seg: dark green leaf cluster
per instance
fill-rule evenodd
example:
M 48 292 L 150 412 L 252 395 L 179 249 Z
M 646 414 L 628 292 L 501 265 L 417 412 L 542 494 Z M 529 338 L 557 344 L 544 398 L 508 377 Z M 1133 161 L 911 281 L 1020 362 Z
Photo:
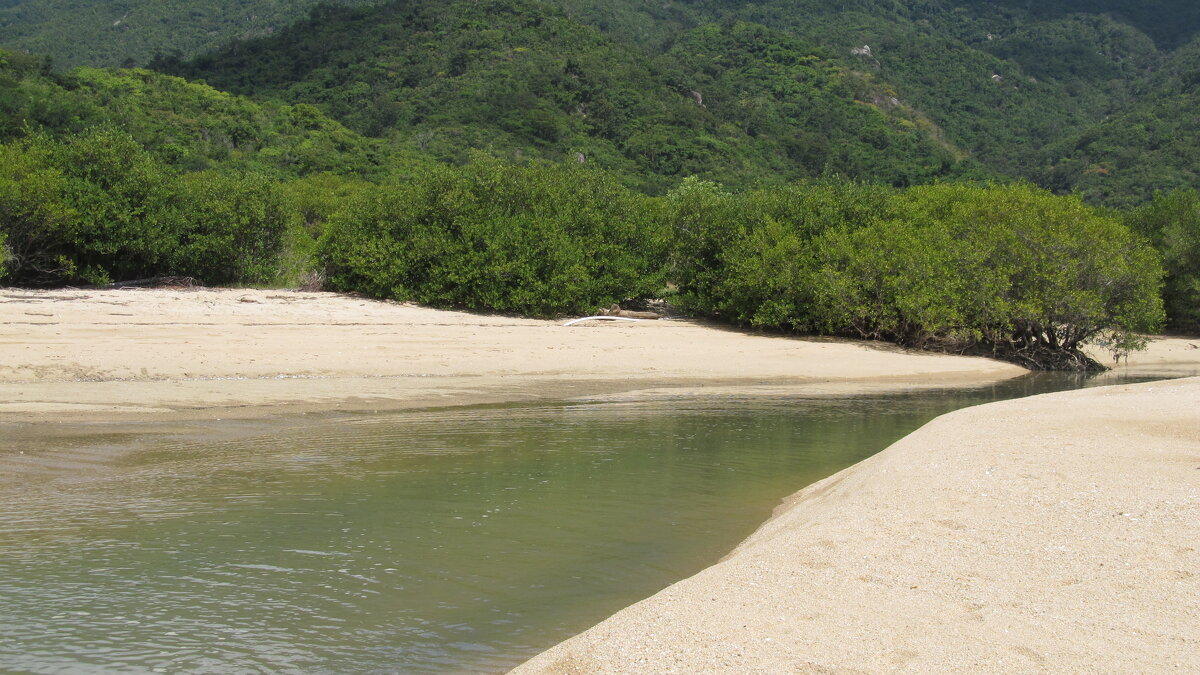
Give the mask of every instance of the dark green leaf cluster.
M 1195 190 L 1181 190 L 1173 192 L 1156 194 L 1152 202 L 1125 214 L 1125 220 L 1131 228 L 1148 238 L 1161 253 L 1167 276 L 1163 294 L 1170 328 L 1194 334 L 1200 333 L 1200 193 Z
M 1085 342 L 1105 340 L 1119 353 L 1137 344 L 1133 332 L 1155 329 L 1163 315 L 1158 293 L 1162 272 L 1157 253 L 1116 220 L 1097 213 L 1074 198 L 1058 197 L 1026 185 L 991 187 L 936 185 L 893 191 L 848 184 L 827 183 L 762 193 L 729 194 L 714 185 L 691 181 L 668 196 L 667 219 L 676 235 L 673 264 L 685 306 L 740 323 L 889 340 L 912 346 L 989 352 L 1033 367 L 1082 368 L 1095 366 L 1079 349 Z
M 823 51 L 784 32 L 749 23 L 707 24 L 675 36 L 660 54 L 618 41 L 571 18 L 553 5 L 535 0 L 488 0 L 439 4 L 394 2 L 368 9 L 323 8 L 309 19 L 271 37 L 239 43 L 189 62 L 162 60 L 153 66 L 247 95 L 311 103 L 356 131 L 433 159 L 461 164 L 475 147 L 515 162 L 537 157 L 557 161 L 575 157 L 619 175 L 624 183 L 655 194 L 667 190 L 685 176 L 697 175 L 729 185 L 780 184 L 799 178 L 839 172 L 901 186 L 956 175 L 974 167 L 940 137 L 927 118 L 894 100 L 894 93 L 867 73 L 851 71 Z
M 144 70 L 79 68 L 67 74 L 51 71 L 43 59 L 0 50 L 0 141 L 23 136 L 33 130 L 60 137 L 105 124 L 125 130 L 163 162 L 183 171 L 235 168 L 269 173 L 282 177 L 328 172 L 346 175 L 380 176 L 388 172 L 402 172 L 424 161 L 394 151 L 343 127 L 309 104 L 261 103 L 215 90 L 209 86 Z
M 0 234 L 4 252 L 0 269 L 6 281 L 27 285 L 95 284 L 165 275 L 192 276 L 209 283 L 262 283 L 274 278 L 289 217 L 277 185 L 268 179 L 244 172 L 204 172 L 180 176 L 150 155 L 130 135 L 104 126 L 57 141 L 41 134 L 0 146 Z
M 327 230 L 320 241 L 320 252 L 331 287 L 432 305 L 548 316 L 588 311 L 633 297 L 646 297 L 662 291 L 666 239 L 657 225 L 653 200 L 626 189 L 598 170 L 574 166 L 513 166 L 480 156 L 465 168 L 436 168 L 403 185 L 387 185 L 363 190 L 330 218 Z

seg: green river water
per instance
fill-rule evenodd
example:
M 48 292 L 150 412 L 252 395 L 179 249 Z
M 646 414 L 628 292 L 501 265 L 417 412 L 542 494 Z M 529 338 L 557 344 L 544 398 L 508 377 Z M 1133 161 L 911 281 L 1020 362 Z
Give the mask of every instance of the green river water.
M 938 414 L 965 406 L 1084 384 L 1077 378 L 1038 376 L 980 389 L 830 398 L 699 397 L 645 402 L 517 406 L 192 425 L 171 433 L 101 433 L 91 427 L 44 442 L 10 442 L 1 451 L 5 473 L 0 488 L 0 672 L 374 673 L 501 672 L 615 611 L 715 562 L 763 522 L 784 496 L 875 453 Z

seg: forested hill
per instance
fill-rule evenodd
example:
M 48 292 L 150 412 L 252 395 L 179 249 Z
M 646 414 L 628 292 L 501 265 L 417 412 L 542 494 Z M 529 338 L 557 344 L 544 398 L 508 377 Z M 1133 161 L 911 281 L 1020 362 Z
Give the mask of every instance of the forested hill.
M 1085 178 L 1088 164 L 1063 164 L 1061 140 L 1145 103 L 1154 78 L 1200 31 L 1200 5 L 1186 0 L 1153 0 L 1142 2 L 1060 0 L 1030 1 L 932 0 L 901 2 L 885 0 L 850 0 L 833 3 L 816 0 L 772 0 L 737 5 L 738 16 L 805 37 L 825 46 L 896 89 L 899 99 L 929 116 L 945 133 L 948 140 L 997 172 L 1040 181 L 1055 172 L 1058 187 L 1072 186 Z M 1132 137 L 1111 150 L 1137 154 L 1147 149 Z M 1174 161 L 1169 171 L 1187 171 L 1186 163 Z M 1115 194 L 1096 191 L 1092 195 L 1109 199 Z
M 1199 38 L 1178 51 L 1132 91 L 1132 102 L 1101 121 L 1071 132 L 1048 147 L 1044 153 L 1045 165 L 1034 177 L 1041 183 L 1059 192 L 1078 192 L 1091 201 L 1120 207 L 1136 205 L 1155 192 L 1200 186 L 1200 62 L 1200 42 Z
M 228 41 L 268 34 L 301 18 L 316 4 L 349 4 L 366 0 L 154 0 L 0 0 L 0 46 L 53 56 L 57 63 L 68 66 L 84 65 L 99 66 L 141 65 L 158 53 L 196 54 L 216 47 Z
M 49 54 L 61 65 L 144 64 L 262 100 L 313 104 L 349 128 L 419 157 L 460 163 L 472 147 L 513 159 L 579 157 L 618 173 L 624 182 L 655 193 L 695 174 L 739 186 L 833 173 L 902 185 L 963 176 L 1024 178 L 1061 192 L 1079 190 L 1092 202 L 1121 206 L 1144 202 L 1154 190 L 1195 185 L 1198 163 L 1191 111 L 1200 105 L 1196 84 L 1200 4 L 1189 0 L 999 0 L 661 0 L 483 0 L 464 2 L 339 0 L 335 2 L 260 0 L 121 0 L 0 0 L 0 46 Z
M 350 127 L 366 135 L 387 137 L 449 161 L 462 161 L 470 148 L 486 148 L 507 159 L 576 157 L 620 174 L 625 182 L 655 193 L 692 174 L 743 187 L 758 182 L 780 183 L 825 174 L 842 174 L 901 186 L 960 175 L 962 154 L 940 138 L 936 127 L 870 73 L 844 64 L 826 49 L 761 25 L 735 21 L 697 27 L 674 35 L 668 45 L 653 53 L 616 41 L 547 4 L 533 0 L 470 0 L 448 4 L 398 2 L 366 9 L 321 8 L 307 20 L 268 38 L 236 43 L 216 53 L 185 63 L 160 61 L 154 66 L 246 95 L 314 103 Z
M 1190 184 L 1197 154 L 1162 131 L 1123 135 L 1112 121 L 1189 107 L 1196 97 L 1163 74 L 1180 70 L 1200 21 L 1195 3 L 1155 0 L 1147 3 L 1013 2 L 849 0 L 837 3 L 812 0 L 670 3 L 494 0 L 445 4 L 412 1 L 353 9 L 323 7 L 306 20 L 265 38 L 236 42 L 190 62 L 159 60 L 157 67 L 249 95 L 311 102 L 362 134 L 387 137 L 445 160 L 460 161 L 468 147 L 490 147 L 500 155 L 562 157 L 579 152 L 652 191 L 692 173 L 739 185 L 832 172 L 901 184 L 965 175 L 1022 177 L 1065 191 L 1079 187 L 1097 202 L 1128 204 L 1146 200 L 1160 178 L 1164 187 Z M 1115 143 L 1088 142 L 1107 133 L 1115 134 Z M 1133 166 L 1127 158 L 1140 158 L 1153 166 Z
M 400 172 L 422 161 L 418 155 L 404 155 L 376 140 L 365 138 L 323 115 L 315 106 L 304 104 L 260 103 L 179 78 L 139 69 L 106 69 L 78 68 L 67 74 L 56 72 L 38 57 L 0 50 L 0 143 L 38 135 L 58 139 L 99 127 L 120 129 L 159 160 L 179 170 L 250 170 L 282 178 L 321 172 L 372 178 Z

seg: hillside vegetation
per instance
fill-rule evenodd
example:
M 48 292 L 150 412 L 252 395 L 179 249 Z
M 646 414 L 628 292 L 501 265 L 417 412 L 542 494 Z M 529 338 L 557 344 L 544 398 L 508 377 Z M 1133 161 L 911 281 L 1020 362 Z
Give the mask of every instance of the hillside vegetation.
M 775 183 L 836 172 L 902 186 L 957 175 L 963 168 L 954 149 L 937 138 L 933 124 L 905 106 L 890 103 L 886 87 L 830 58 L 827 51 L 778 31 L 747 23 L 708 24 L 676 35 L 669 49 L 653 55 L 616 41 L 544 3 L 531 0 L 490 0 L 445 4 L 395 3 L 364 9 L 324 8 L 303 22 L 272 37 L 238 43 L 190 62 L 158 61 L 153 66 L 254 97 L 313 103 L 351 128 L 445 161 L 462 162 L 472 148 L 484 148 L 501 157 L 577 158 L 622 175 L 625 184 L 660 193 L 684 176 L 697 175 L 731 184 Z
M 143 64 L 158 53 L 197 54 L 234 39 L 244 39 L 271 33 L 299 19 L 318 4 L 349 4 L 366 0 L 243 0 L 236 2 L 215 0 L 5 0 L 0 2 L 0 46 L 53 56 L 56 61 L 65 65 L 115 66 Z
M 1043 184 L 1059 192 L 1075 191 L 1094 202 L 1118 206 L 1132 206 L 1143 203 L 1157 191 L 1198 187 L 1200 183 L 1200 163 L 1197 158 L 1200 145 L 1200 43 L 1198 39 L 1182 48 L 1135 88 L 1132 103 L 1102 120 L 1067 134 L 1050 145 L 1043 154 L 1047 161 L 1036 177 Z
M 932 0 L 904 3 L 882 0 L 666 1 L 649 5 L 629 0 L 537 0 L 447 3 L 346 1 L 322 4 L 305 19 L 316 3 L 248 0 L 239 3 L 72 0 L 12 0 L 0 12 L 0 45 L 47 53 L 70 65 L 156 64 L 160 68 L 258 98 L 312 104 L 349 127 L 443 161 L 463 162 L 470 148 L 490 148 L 500 156 L 557 158 L 578 152 L 621 174 L 624 183 L 662 192 L 684 175 L 700 175 L 738 186 L 836 172 L 902 184 L 965 175 L 1023 178 L 1060 192 L 1078 189 L 1092 202 L 1119 205 L 1142 203 L 1157 189 L 1194 185 L 1195 164 L 1186 112 L 1200 102 L 1189 82 L 1200 8 L 1185 0 L 1129 2 Z M 846 100 L 877 108 L 883 120 L 849 113 Z M 772 58 L 784 53 L 817 59 L 801 63 Z M 693 91 L 701 94 L 704 108 L 687 110 Z M 208 51 L 212 53 L 185 64 L 177 60 Z M 806 97 L 816 94 L 816 111 L 806 109 Z M 747 24 L 767 33 L 747 38 Z
M 326 116 L 312 105 L 259 102 L 213 89 L 209 86 L 145 70 L 80 68 L 67 73 L 56 72 L 43 58 L 0 50 L 0 141 L 39 131 L 54 135 L 69 134 L 100 125 L 119 127 L 164 162 L 183 169 L 224 168 L 254 169 L 281 175 L 301 175 L 320 171 L 374 177 L 425 160 L 417 156 L 406 156 L 376 139 L 365 138 Z

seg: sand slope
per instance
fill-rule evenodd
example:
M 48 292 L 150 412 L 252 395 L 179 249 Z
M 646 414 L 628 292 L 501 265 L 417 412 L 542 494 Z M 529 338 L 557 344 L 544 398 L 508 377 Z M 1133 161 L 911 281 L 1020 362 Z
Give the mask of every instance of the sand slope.
M 986 405 L 944 415 L 876 456 L 798 493 L 725 561 L 626 610 L 518 668 L 517 673 L 1048 672 L 1071 673 L 1200 672 L 1200 377 L 1187 380 L 1067 392 Z
M 896 385 L 974 383 L 1011 377 L 1025 372 L 1014 366 L 983 359 L 912 353 L 874 345 L 757 335 L 684 321 L 584 324 L 564 328 L 558 322 L 442 311 L 334 294 L 254 290 L 86 290 L 30 291 L 0 288 L 0 421 L 143 419 L 147 417 L 258 415 L 285 405 L 322 409 L 338 406 L 366 409 L 565 398 L 661 387 L 783 385 L 836 381 L 890 381 Z

